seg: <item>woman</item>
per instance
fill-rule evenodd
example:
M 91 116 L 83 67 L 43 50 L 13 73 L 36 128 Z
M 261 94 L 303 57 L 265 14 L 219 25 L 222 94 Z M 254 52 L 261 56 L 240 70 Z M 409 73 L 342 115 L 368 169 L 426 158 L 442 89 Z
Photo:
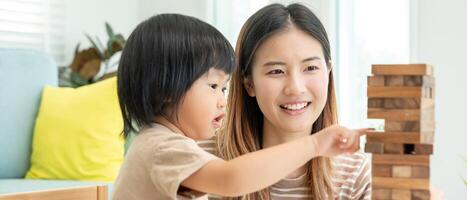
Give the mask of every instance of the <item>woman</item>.
M 232 159 L 244 154 L 266 148 L 318 132 L 324 128 L 337 123 L 337 116 L 329 41 L 325 29 L 317 17 L 307 8 L 299 4 L 293 4 L 286 7 L 278 4 L 272 4 L 261 9 L 251 16 L 244 25 L 237 41 L 236 52 L 238 61 L 233 74 L 230 86 L 225 129 L 217 136 L 217 154 L 226 159 Z M 371 188 L 369 159 L 362 153 L 357 153 L 333 158 L 323 157 L 318 157 L 301 167 L 284 179 L 264 190 L 244 196 L 248 199 L 370 199 Z

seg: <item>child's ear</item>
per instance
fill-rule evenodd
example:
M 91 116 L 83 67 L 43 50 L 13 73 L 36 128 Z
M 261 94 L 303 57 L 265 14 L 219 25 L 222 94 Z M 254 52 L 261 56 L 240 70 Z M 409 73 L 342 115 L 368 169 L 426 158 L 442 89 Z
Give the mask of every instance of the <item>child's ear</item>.
M 251 78 L 244 78 L 243 80 L 243 84 L 249 96 L 254 97 L 255 97 L 255 94 L 253 82 L 249 79 Z

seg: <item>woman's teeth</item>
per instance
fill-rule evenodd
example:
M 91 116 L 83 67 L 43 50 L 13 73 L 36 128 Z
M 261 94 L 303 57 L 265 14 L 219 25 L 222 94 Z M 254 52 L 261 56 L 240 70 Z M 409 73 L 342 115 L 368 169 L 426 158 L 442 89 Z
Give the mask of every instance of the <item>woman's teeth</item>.
M 305 103 L 291 104 L 287 104 L 281 105 L 281 107 L 286 109 L 293 110 L 298 110 L 302 109 L 308 105 L 308 104 L 306 101 Z

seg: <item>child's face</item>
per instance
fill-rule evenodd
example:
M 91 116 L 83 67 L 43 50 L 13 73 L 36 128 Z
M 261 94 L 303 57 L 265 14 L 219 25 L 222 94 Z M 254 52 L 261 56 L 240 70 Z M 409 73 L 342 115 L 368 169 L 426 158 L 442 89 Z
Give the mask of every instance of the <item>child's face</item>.
M 194 82 L 190 89 L 187 92 L 178 109 L 178 126 L 185 135 L 193 139 L 207 139 L 213 136 L 215 130 L 221 127 L 222 122 L 225 112 L 226 99 L 224 93 L 229 76 L 221 70 L 211 68 L 208 72 Z
M 276 34 L 265 40 L 259 47 L 255 55 L 252 66 L 252 73 L 251 77 L 245 80 L 245 86 L 250 96 L 255 96 L 259 106 L 264 116 L 264 126 L 270 126 L 274 129 L 282 132 L 295 133 L 299 132 L 310 133 L 313 124 L 322 111 L 326 103 L 329 77 L 329 70 L 326 64 L 321 44 L 310 35 L 294 27 Z

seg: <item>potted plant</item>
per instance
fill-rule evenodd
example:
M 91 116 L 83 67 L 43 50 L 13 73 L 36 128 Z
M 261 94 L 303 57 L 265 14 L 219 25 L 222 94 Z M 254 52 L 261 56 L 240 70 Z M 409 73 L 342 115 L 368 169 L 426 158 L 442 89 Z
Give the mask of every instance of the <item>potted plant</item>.
M 70 70 L 69 75 L 69 86 L 74 87 L 90 84 L 109 77 L 115 76 L 116 72 L 109 73 L 108 69 L 118 67 L 121 51 L 125 43 L 125 38 L 120 34 L 115 33 L 110 25 L 106 21 L 105 26 L 108 37 L 108 40 L 105 47 L 97 36 L 94 41 L 89 34 L 85 34 L 92 46 L 89 48 L 83 50 L 79 50 L 80 44 L 76 46 L 73 59 L 69 67 Z

